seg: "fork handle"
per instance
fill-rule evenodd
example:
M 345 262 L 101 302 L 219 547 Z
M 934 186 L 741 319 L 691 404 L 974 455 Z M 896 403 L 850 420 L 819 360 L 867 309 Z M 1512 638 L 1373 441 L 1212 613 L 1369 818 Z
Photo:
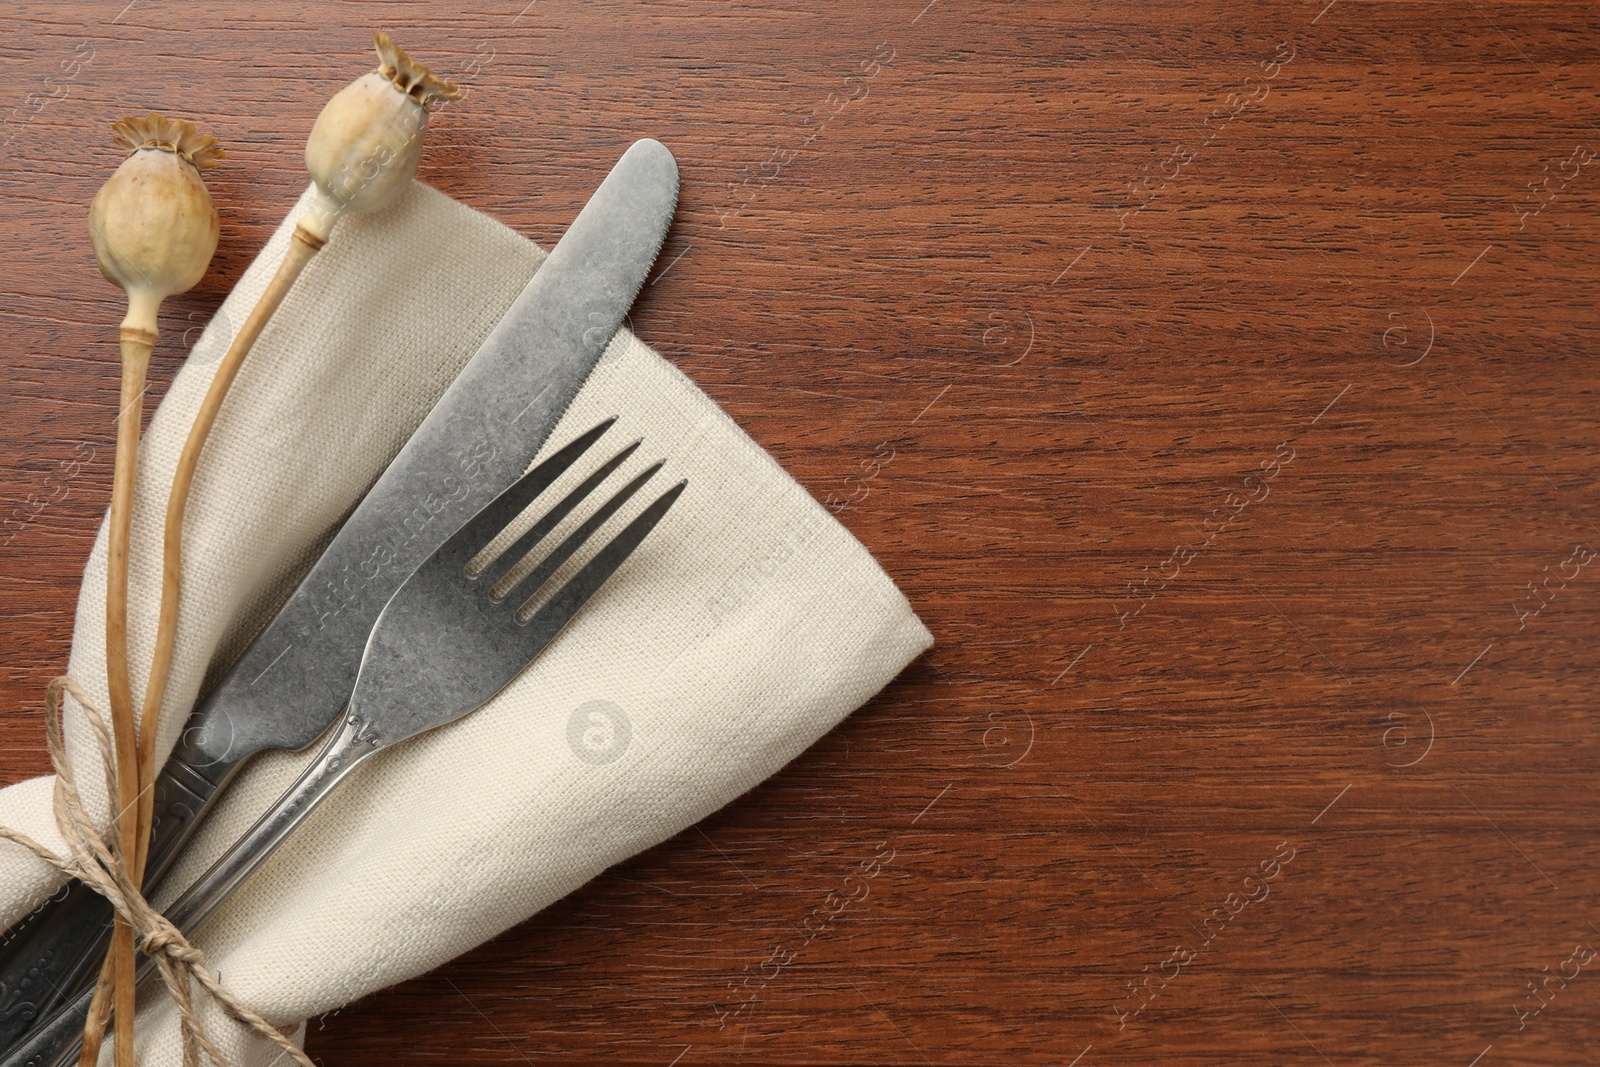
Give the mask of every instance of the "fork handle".
M 362 761 L 383 746 L 368 717 L 345 709 L 318 755 L 277 802 L 166 910 L 166 917 L 185 934 L 194 931 L 250 874 L 254 872 Z
M 278 801 L 164 913 L 183 934 L 191 934 L 255 870 L 259 867 L 359 763 L 383 746 L 368 719 L 345 710 L 320 753 Z M 86 989 L 8 1051 L 0 1067 L 57 1067 L 76 1058 L 94 989 Z M 147 960 L 138 977 L 141 983 L 154 971 L 153 963 Z

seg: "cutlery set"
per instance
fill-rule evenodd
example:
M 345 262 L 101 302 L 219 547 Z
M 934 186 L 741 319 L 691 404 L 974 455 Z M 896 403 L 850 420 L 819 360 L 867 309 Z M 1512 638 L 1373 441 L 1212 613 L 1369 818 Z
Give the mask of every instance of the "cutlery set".
M 674 158 L 660 143 L 643 139 L 629 148 L 465 367 L 350 516 L 273 620 L 210 694 L 197 705 L 157 782 L 145 893 L 157 886 L 216 799 L 251 756 L 268 749 L 301 750 L 325 736 L 321 751 L 286 793 L 165 912 L 184 934 L 195 930 L 360 764 L 380 750 L 462 717 L 486 704 L 542 653 L 649 535 L 686 489 L 681 480 L 640 508 L 634 500 L 661 469 L 664 459 L 605 493 L 602 488 L 643 445 L 634 440 L 597 463 L 590 457 L 615 420 L 596 425 L 528 469 L 620 325 L 655 260 L 676 206 L 678 178 Z M 51 1067 L 76 1057 L 94 977 L 111 933 L 111 908 L 98 894 L 78 886 L 22 921 L 0 959 L 0 1067 Z M 544 500 L 559 477 L 588 474 L 552 504 Z M 496 549 L 535 510 L 540 515 L 508 548 Z

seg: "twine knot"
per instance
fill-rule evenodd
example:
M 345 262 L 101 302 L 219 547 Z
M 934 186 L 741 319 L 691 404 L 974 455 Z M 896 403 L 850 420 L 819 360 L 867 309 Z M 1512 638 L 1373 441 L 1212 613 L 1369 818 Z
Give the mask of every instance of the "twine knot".
M 70 859 L 61 858 L 25 834 L 0 825 L 0 838 L 18 843 L 48 863 L 104 896 L 133 930 L 143 952 L 153 960 L 179 1012 L 184 1067 L 199 1067 L 201 1050 L 218 1067 L 226 1067 L 226 1062 L 207 1034 L 194 1004 L 195 983 L 229 1016 L 276 1045 L 303 1067 L 316 1066 L 284 1033 L 246 1006 L 206 967 L 204 954 L 187 941 L 182 932 L 152 906 L 133 883 L 122 853 L 119 834 L 103 835 L 85 809 L 66 755 L 60 726 L 64 692 L 83 708 L 99 747 L 108 797 L 118 797 L 116 765 L 106 722 L 75 681 L 64 675 L 51 681 L 46 689 L 46 726 L 48 751 L 57 776 L 52 807 L 58 829 L 69 846 Z
M 162 916 L 155 914 L 155 928 L 143 935 L 139 943 L 141 951 L 153 958 L 159 955 L 164 955 L 176 962 L 191 965 L 204 965 L 204 953 L 190 945 L 180 931 Z

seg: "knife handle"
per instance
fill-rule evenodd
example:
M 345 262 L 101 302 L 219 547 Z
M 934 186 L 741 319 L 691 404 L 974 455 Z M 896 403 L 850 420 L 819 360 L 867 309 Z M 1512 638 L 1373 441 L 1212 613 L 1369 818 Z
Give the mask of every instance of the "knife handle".
M 113 913 L 105 899 L 81 883 L 72 882 L 66 891 L 29 915 L 12 930 L 0 961 L 0 1048 L 11 1049 L 41 1019 L 93 979 L 111 936 Z M 144 887 L 153 887 L 189 839 L 212 798 L 237 768 L 214 763 L 204 768 L 220 781 L 192 767 L 182 751 L 175 752 L 155 784 L 154 816 Z
M 58 1067 L 70 1057 L 76 1060 L 93 996 L 92 990 L 84 990 L 72 1003 L 60 1008 L 21 1040 L 8 1048 L 0 1067 Z
M 84 1027 L 95 992 L 92 985 L 87 985 L 70 998 L 62 997 L 64 1003 L 58 1005 L 18 1041 L 7 1047 L 0 1067 L 65 1067 L 79 1059 Z M 141 984 L 156 970 L 155 962 L 148 958 L 143 960 L 138 972 L 137 982 Z
M 345 711 L 319 754 L 277 802 L 177 900 L 165 909 L 167 919 L 185 935 L 192 933 L 251 874 L 357 766 L 383 746 L 367 718 Z M 8 1047 L 0 1067 L 58 1067 L 76 1059 L 93 991 L 87 988 L 59 1005 L 19 1041 Z M 153 962 L 146 959 L 138 974 L 141 983 L 154 972 Z

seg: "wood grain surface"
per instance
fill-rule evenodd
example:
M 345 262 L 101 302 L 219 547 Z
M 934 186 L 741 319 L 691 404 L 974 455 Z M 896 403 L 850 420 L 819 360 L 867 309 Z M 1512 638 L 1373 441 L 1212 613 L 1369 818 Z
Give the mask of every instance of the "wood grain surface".
M 301 146 L 322 102 L 368 64 L 374 26 L 471 90 L 430 129 L 424 180 L 549 244 L 625 144 L 647 134 L 671 146 L 684 171 L 681 213 L 632 320 L 872 549 L 938 638 L 934 650 L 805 755 L 751 794 L 446 968 L 312 1022 L 308 1048 L 324 1063 L 995 1064 L 1590 1064 L 1600 1061 L 1600 755 L 1593 694 L 1600 631 L 1595 400 L 1600 13 L 1590 4 L 915 0 L 853 5 L 552 0 L 226 3 L 11 4 L 0 17 L 0 290 L 0 783 L 44 773 L 40 691 L 65 662 L 79 577 L 109 492 L 121 295 L 96 274 L 84 223 L 87 201 L 115 164 L 106 123 L 131 109 L 168 108 L 201 118 L 232 156 L 209 180 L 224 221 L 221 251 L 199 289 L 165 304 L 155 392 L 304 185 Z

